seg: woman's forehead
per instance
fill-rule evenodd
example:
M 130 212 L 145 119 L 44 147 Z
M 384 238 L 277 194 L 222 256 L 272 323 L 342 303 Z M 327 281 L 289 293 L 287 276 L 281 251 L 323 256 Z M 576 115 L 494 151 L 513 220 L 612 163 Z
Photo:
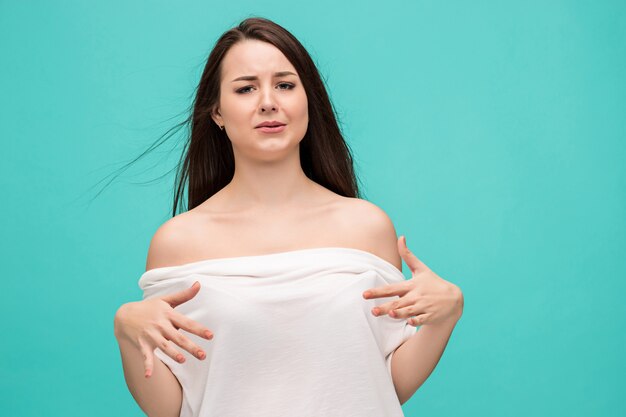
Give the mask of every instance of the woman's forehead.
M 229 82 L 236 78 L 244 76 L 270 77 L 275 76 L 276 73 L 291 72 L 298 75 L 294 67 L 280 50 L 273 45 L 265 42 L 247 40 L 234 45 L 227 53 L 223 60 L 223 73 L 227 81 Z

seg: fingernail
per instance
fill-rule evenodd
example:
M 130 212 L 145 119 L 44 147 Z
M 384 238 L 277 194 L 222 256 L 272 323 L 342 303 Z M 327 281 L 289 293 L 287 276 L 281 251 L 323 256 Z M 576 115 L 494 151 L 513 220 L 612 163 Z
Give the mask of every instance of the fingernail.
M 151 376 L 151 372 L 150 370 L 146 370 L 145 375 L 146 378 L 149 378 Z
M 392 309 L 389 313 L 389 314 L 391 317 L 395 317 L 396 316 L 396 312 L 393 310 Z
M 208 331 L 204 331 L 206 332 L 204 333 L 206 338 L 209 339 L 211 339 L 213 335 Z
M 371 293 L 370 292 L 366 292 L 363 294 L 364 298 L 367 298 L 371 296 Z
M 372 309 L 372 311 L 373 315 L 378 316 L 379 312 L 379 309 L 376 308 Z
M 206 354 L 202 351 L 198 351 L 197 354 L 198 358 L 203 359 L 205 355 Z
M 180 363 L 184 362 L 184 358 L 185 359 L 182 354 L 178 354 L 176 358 L 178 362 L 182 362 Z

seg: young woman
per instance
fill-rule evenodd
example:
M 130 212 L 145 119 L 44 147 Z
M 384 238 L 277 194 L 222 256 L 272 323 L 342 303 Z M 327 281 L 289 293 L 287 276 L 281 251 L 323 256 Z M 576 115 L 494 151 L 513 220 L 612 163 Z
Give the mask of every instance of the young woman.
M 390 218 L 375 205 L 360 198 L 349 149 L 343 138 L 322 80 L 309 54 L 292 34 L 268 19 L 248 18 L 221 36 L 208 58 L 190 117 L 191 133 L 179 179 L 173 217 L 158 228 L 150 244 L 145 272 L 139 280 L 145 299 L 120 306 L 114 322 L 128 388 L 141 408 L 150 416 L 360 416 L 402 416 L 401 404 L 408 400 L 434 369 L 462 312 L 463 298 L 459 288 L 436 275 L 408 251 L 404 238 L 398 240 Z M 189 210 L 176 216 L 176 206 L 187 184 Z M 414 275 L 406 281 L 401 272 L 403 258 Z

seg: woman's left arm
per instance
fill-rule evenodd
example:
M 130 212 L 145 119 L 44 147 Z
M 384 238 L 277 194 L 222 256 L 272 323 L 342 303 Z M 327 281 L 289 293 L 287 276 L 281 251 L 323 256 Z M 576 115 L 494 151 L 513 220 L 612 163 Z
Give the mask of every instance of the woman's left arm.
M 464 301 L 462 292 L 459 287 L 439 277 L 416 257 L 406 246 L 406 240 L 403 235 L 397 242 L 400 255 L 412 272 L 412 278 L 403 282 L 376 288 L 369 289 L 362 294 L 365 299 L 396 296 L 397 294 L 400 298 L 373 308 L 371 313 L 377 316 L 386 314 L 394 318 L 406 318 L 411 325 L 421 326 L 417 332 L 397 348 L 392 357 L 391 370 L 392 378 L 398 398 L 402 404 L 408 400 L 431 374 L 441 357 L 453 330 L 462 313 Z

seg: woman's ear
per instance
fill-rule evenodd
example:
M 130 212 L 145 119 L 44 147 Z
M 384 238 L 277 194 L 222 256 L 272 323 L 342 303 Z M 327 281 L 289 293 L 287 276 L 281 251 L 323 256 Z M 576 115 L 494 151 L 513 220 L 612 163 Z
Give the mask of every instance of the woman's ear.
M 211 112 L 211 117 L 215 123 L 219 126 L 223 126 L 224 125 L 223 120 L 220 113 L 219 114 L 219 109 L 216 107 L 215 106 Z

